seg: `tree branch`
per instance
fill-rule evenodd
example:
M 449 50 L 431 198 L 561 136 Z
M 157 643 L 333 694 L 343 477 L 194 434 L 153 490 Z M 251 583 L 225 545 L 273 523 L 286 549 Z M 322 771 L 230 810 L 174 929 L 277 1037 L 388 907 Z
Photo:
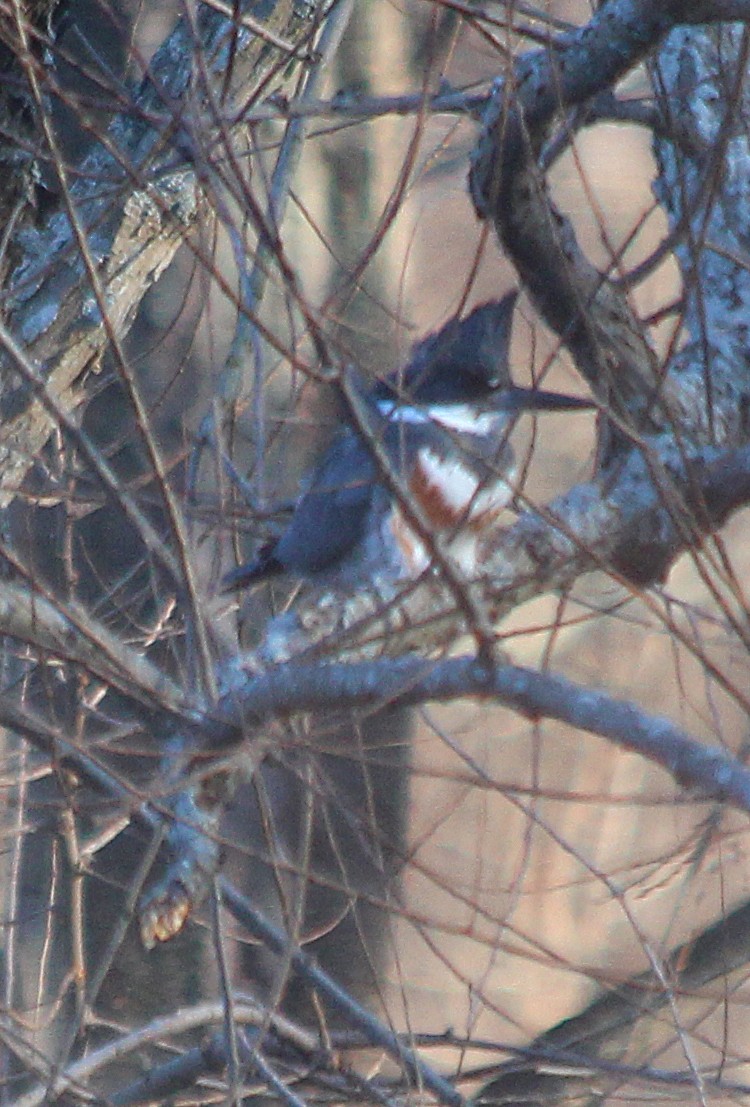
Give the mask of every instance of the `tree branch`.
M 552 39 L 546 48 L 521 55 L 508 75 L 497 80 L 483 122 L 483 132 L 473 156 L 470 186 L 479 217 L 491 220 L 545 321 L 561 338 L 608 413 L 627 426 L 645 432 L 679 426 L 683 439 L 699 443 L 716 440 L 716 418 L 705 413 L 711 402 L 706 388 L 693 387 L 687 396 L 673 381 L 663 379 L 644 331 L 629 306 L 624 291 L 590 263 L 577 242 L 571 223 L 552 203 L 539 157 L 558 114 L 603 92 L 660 45 L 671 30 L 682 22 L 721 21 L 728 9 L 724 4 L 675 2 L 654 4 L 647 0 L 610 0 L 600 6 L 586 25 Z M 718 440 L 727 441 L 737 431 L 736 398 L 722 414 L 726 431 Z M 725 99 L 714 106 L 713 134 L 702 134 L 701 150 L 715 140 Z M 678 204 L 682 188 L 667 180 L 665 188 Z M 732 18 L 748 18 L 747 5 L 734 4 Z M 670 98 L 676 83 L 670 79 Z M 702 206 L 695 216 L 703 218 Z
M 503 1065 L 499 1074 L 485 1085 L 471 1102 L 479 1107 L 515 1102 L 521 1090 L 525 1102 L 544 1104 L 568 1100 L 578 1093 L 592 1095 L 596 1082 L 597 1098 L 602 1095 L 601 1082 L 607 1072 L 606 1062 L 623 1055 L 634 1027 L 645 1015 L 657 1012 L 669 1003 L 670 992 L 650 969 L 600 995 L 580 1013 L 558 1024 L 535 1039 L 524 1053 L 529 1062 L 516 1060 Z M 750 957 L 750 905 L 746 902 L 688 942 L 670 951 L 663 974 L 674 982 L 673 991 L 682 997 L 697 993 L 713 980 L 722 979 L 745 965 Z M 614 1072 L 606 1082 L 611 1092 L 621 1081 L 623 1076 Z M 573 1071 L 561 1072 L 562 1065 L 570 1066 Z M 600 1070 L 596 1062 L 600 1059 L 606 1061 Z
M 197 79 L 193 62 L 197 47 L 211 63 L 207 79 L 225 86 L 226 105 L 241 94 L 243 103 L 252 102 L 253 91 L 282 78 L 288 54 L 269 47 L 268 36 L 234 24 L 222 5 L 201 5 L 194 26 L 184 18 L 155 56 L 142 83 L 129 89 L 131 100 L 74 173 L 52 157 L 63 197 L 58 209 L 39 228 L 27 230 L 22 237 L 23 253 L 6 286 L 3 306 L 7 328 L 24 348 L 30 362 L 44 367 L 46 381 L 66 411 L 80 403 L 80 376 L 97 363 L 113 336 L 122 336 L 128 329 L 143 296 L 167 266 L 199 216 L 200 179 L 190 159 L 189 127 L 209 111 L 210 98 Z M 0 505 L 7 505 L 54 426 L 24 382 L 7 373 L 0 401 Z M 268 33 L 293 45 L 296 53 L 310 32 L 292 0 L 276 0 L 266 21 Z M 69 203 L 88 240 L 88 252 L 95 262 L 107 315 L 103 319 L 65 202 Z M 309 16 L 315 16 L 315 5 L 308 5 Z

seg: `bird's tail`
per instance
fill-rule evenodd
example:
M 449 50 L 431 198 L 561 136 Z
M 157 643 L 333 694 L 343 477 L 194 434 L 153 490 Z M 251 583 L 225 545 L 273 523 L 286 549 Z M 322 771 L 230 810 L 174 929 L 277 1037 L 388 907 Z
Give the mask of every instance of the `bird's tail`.
M 269 548 L 263 547 L 256 559 L 236 567 L 223 576 L 220 585 L 220 592 L 225 593 L 245 588 L 276 575 L 283 571 L 283 566 L 274 556 L 272 550 L 274 543 Z

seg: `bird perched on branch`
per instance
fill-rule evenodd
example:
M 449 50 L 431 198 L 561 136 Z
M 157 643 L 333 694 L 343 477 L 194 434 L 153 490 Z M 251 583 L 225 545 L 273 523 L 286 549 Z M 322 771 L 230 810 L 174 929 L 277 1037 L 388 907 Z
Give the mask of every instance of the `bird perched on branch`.
M 388 572 L 407 579 L 419 577 L 432 563 L 431 538 L 440 534 L 445 550 L 457 567 L 471 577 L 477 570 L 477 545 L 484 529 L 492 525 L 513 496 L 514 458 L 507 436 L 522 411 L 570 411 L 593 407 L 589 401 L 557 393 L 514 386 L 509 375 L 508 354 L 516 292 L 500 300 L 478 307 L 462 320 L 454 319 L 416 345 L 409 363 L 360 397 L 365 426 L 343 430 L 327 450 L 283 533 L 263 546 L 255 560 L 234 569 L 222 581 L 223 590 L 241 588 L 281 573 L 344 586 L 366 583 L 374 573 Z

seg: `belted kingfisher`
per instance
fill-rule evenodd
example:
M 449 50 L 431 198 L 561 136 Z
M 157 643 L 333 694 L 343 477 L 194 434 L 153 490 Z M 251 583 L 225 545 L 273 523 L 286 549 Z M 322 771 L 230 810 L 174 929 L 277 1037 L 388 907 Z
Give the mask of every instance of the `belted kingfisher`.
M 522 410 L 559 411 L 593 408 L 591 401 L 511 384 L 508 353 L 516 291 L 497 302 L 485 303 L 462 320 L 454 319 L 416 345 L 408 365 L 377 384 L 366 395 L 371 424 L 400 483 L 406 489 L 430 532 L 442 535 L 447 554 L 467 576 L 477 572 L 477 544 L 483 532 L 501 513 L 513 496 L 514 458 L 507 437 L 514 421 Z M 382 471 L 365 441 L 352 429 L 345 429 L 336 437 L 322 459 L 283 533 L 263 546 L 256 559 L 229 572 L 222 581 L 222 590 L 237 589 L 280 573 L 327 583 L 363 583 L 381 571 L 412 580 L 430 566 L 429 535 L 415 532 L 383 480 Z

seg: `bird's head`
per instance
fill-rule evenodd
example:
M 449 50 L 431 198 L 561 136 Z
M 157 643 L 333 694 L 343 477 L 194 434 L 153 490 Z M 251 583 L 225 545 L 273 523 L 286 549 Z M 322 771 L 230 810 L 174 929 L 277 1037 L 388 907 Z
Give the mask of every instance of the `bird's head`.
M 378 385 L 378 399 L 396 398 L 399 402 L 430 406 L 437 404 L 457 404 L 483 401 L 510 384 L 508 357 L 513 311 L 517 295 L 515 290 L 498 302 L 491 302 L 478 307 L 463 319 L 452 319 L 439 330 L 417 343 L 406 366 Z
M 492 301 L 479 306 L 463 319 L 452 319 L 438 331 L 417 343 L 409 363 L 377 386 L 375 396 L 383 411 L 392 409 L 397 417 L 406 420 L 409 410 L 428 414 L 437 421 L 471 433 L 473 420 L 484 413 L 511 415 L 527 410 L 569 410 L 593 406 L 587 401 L 541 390 L 524 388 L 514 385 L 510 376 L 509 353 L 513 316 L 517 293 L 515 289 L 499 301 Z

